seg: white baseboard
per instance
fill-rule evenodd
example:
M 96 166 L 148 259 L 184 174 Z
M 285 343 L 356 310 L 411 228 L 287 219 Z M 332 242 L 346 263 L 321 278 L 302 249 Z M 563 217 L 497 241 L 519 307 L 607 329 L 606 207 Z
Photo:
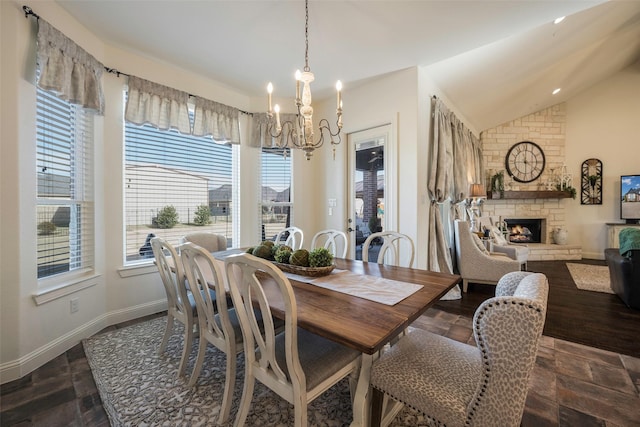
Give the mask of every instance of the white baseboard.
M 86 338 L 90 337 L 109 326 L 166 310 L 167 306 L 166 299 L 151 302 L 106 313 L 78 327 L 64 335 L 17 359 L 0 365 L 0 384 L 4 384 L 24 376 L 70 349 Z

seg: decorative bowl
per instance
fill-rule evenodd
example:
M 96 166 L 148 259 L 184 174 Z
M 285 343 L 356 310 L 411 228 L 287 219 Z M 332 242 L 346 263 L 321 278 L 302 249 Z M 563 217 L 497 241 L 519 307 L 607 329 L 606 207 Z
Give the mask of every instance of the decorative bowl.
M 284 272 L 301 275 L 303 276 L 316 277 L 324 276 L 329 274 L 335 269 L 335 263 L 329 266 L 321 267 L 306 267 L 289 264 L 280 263 L 273 261 L 271 262 Z

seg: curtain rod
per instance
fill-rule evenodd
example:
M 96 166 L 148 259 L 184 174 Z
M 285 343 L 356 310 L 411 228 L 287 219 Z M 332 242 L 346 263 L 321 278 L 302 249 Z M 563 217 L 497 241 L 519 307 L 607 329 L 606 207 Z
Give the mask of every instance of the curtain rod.
M 105 71 L 111 74 L 115 74 L 118 78 L 122 75 L 129 77 L 131 75 L 118 70 L 114 68 L 106 67 L 108 66 L 103 66 Z M 29 6 L 23 5 L 23 10 L 25 14 L 25 18 L 28 18 L 30 15 L 34 17 L 38 20 L 40 19 L 40 16 L 33 11 Z M 253 113 L 238 109 L 239 112 L 248 115 L 253 116 Z M 196 97 L 196 95 L 188 94 L 189 97 Z

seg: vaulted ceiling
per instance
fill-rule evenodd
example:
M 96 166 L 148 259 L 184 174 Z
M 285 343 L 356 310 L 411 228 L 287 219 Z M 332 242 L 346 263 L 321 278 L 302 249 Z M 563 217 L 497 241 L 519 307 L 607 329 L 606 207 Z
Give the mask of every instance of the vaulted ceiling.
M 378 76 L 413 66 L 424 66 L 429 76 L 478 131 L 483 130 L 561 102 L 628 66 L 640 73 L 640 0 L 620 1 L 585 0 L 419 1 L 413 0 L 351 1 L 311 0 L 309 6 L 309 65 L 317 78 L 312 85 L 314 96 L 329 96 L 336 80 L 341 79 L 346 90 Z M 57 0 L 62 7 L 108 44 L 160 60 L 209 77 L 251 97 L 264 96 L 266 83 L 272 81 L 279 96 L 294 97 L 293 71 L 304 66 L 305 4 L 300 0 L 212 0 L 208 1 L 168 0 L 161 1 Z M 552 21 L 559 16 L 567 16 L 562 23 L 555 25 Z M 563 88 L 555 97 L 550 91 Z

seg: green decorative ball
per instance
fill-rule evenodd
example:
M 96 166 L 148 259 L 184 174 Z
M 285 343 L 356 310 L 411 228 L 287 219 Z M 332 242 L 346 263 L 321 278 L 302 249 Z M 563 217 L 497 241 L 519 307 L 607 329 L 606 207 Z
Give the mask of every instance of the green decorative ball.
M 271 249 L 275 244 L 274 242 L 269 240 L 264 240 L 266 241 L 263 241 L 259 244 L 262 245 L 269 246 Z
M 293 252 L 293 249 L 288 246 L 284 245 L 276 244 L 271 248 L 272 252 L 272 255 L 275 259 L 275 255 L 279 249 L 280 250 L 281 248 L 285 248 L 287 249 L 291 252 Z
M 252 253 L 253 255 L 267 260 L 271 259 L 271 247 L 270 247 L 266 245 L 259 245 L 254 248 Z
M 310 267 L 324 267 L 332 265 L 333 261 L 333 255 L 325 248 L 316 248 L 309 253 L 309 263 Z
M 251 247 L 249 247 L 246 251 L 246 253 L 251 254 L 253 254 L 253 250 L 255 249 L 255 246 Z
M 293 252 L 292 248 L 288 246 L 283 245 L 278 248 L 274 255 L 274 258 L 276 262 L 288 264 L 289 262 L 290 257 Z
M 309 267 L 309 252 L 305 249 L 298 249 L 291 254 L 289 261 L 290 264 L 298 266 Z

